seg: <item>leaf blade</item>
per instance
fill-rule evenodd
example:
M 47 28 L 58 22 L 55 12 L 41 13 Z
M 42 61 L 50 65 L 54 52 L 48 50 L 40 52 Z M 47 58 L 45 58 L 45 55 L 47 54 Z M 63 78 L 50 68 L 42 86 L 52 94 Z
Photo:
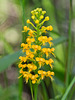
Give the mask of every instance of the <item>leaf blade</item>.
M 12 64 L 18 60 L 19 56 L 23 55 L 22 51 L 20 50 L 12 54 L 6 56 L 0 59 L 0 72 L 4 71 L 4 70 L 10 66 Z

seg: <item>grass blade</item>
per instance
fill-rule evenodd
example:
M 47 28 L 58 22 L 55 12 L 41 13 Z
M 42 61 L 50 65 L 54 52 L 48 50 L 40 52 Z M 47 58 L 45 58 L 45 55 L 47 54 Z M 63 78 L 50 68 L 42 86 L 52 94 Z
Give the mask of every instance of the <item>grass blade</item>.
M 68 56 L 67 63 L 66 76 L 66 89 L 68 87 L 69 83 L 69 75 L 71 62 L 71 45 L 72 37 L 71 30 L 71 26 L 72 14 L 72 0 L 70 0 L 70 4 L 69 17 L 69 28 L 68 32 L 69 34 L 68 47 Z
M 72 81 L 68 87 L 66 91 L 61 100 L 65 100 L 68 94 L 72 87 L 75 83 L 75 76 Z
M 49 100 L 47 93 L 47 92 L 44 82 L 42 81 L 41 83 L 44 95 L 44 100 Z

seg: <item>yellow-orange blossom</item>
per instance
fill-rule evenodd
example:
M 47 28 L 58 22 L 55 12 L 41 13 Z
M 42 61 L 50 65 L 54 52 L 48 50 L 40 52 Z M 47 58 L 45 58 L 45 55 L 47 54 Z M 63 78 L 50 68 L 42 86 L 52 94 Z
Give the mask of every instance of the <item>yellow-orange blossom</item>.
M 42 70 L 42 68 L 45 64 L 47 68 L 49 65 L 52 69 L 53 68 L 52 63 L 54 63 L 53 59 L 51 58 L 50 57 L 51 53 L 53 55 L 55 54 L 53 53 L 55 49 L 50 47 L 54 44 L 51 41 L 53 40 L 52 37 L 42 36 L 42 33 L 47 33 L 47 31 L 52 31 L 53 29 L 53 27 L 51 25 L 46 27 L 42 25 L 44 24 L 44 22 L 49 20 L 49 17 L 48 16 L 44 18 L 44 13 L 45 15 L 46 11 L 42 11 L 42 8 L 38 8 L 32 11 L 31 12 L 32 16 L 31 17 L 35 23 L 35 26 L 28 18 L 27 23 L 28 23 L 32 25 L 35 30 L 33 30 L 26 26 L 24 26 L 24 30 L 21 32 L 28 32 L 28 36 L 26 40 L 27 43 L 26 44 L 24 43 L 21 44 L 22 50 L 24 53 L 25 51 L 25 56 L 21 56 L 19 57 L 20 61 L 18 66 L 20 69 L 20 71 L 19 71 L 21 75 L 20 78 L 22 75 L 24 79 L 25 77 L 26 83 L 27 83 L 30 78 L 33 84 L 38 83 L 42 80 L 45 78 L 43 77 L 50 77 L 52 80 L 52 76 L 54 76 L 54 72 L 48 71 L 47 71 Z M 49 43 L 50 46 L 48 47 L 50 48 L 42 47 L 45 46 L 46 43 Z M 43 54 L 44 56 L 45 54 L 47 59 L 43 58 Z

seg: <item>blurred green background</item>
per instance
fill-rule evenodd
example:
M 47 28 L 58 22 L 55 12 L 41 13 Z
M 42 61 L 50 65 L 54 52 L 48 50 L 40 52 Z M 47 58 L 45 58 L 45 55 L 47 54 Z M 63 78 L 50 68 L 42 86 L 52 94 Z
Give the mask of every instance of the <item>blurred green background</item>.
M 48 36 L 52 36 L 55 49 L 55 53 L 56 57 L 54 60 L 55 62 L 53 71 L 55 72 L 54 81 L 51 82 L 49 78 L 45 78 L 43 83 L 40 84 L 38 90 L 38 100 L 75 100 L 75 95 L 74 97 L 75 91 L 75 77 L 74 79 L 75 73 L 75 29 L 75 0 L 71 1 L 73 0 L 0 0 L 0 100 L 31 100 L 31 96 L 29 84 L 25 84 L 24 80 L 20 79 L 18 79 L 19 74 L 18 67 L 18 60 L 19 56 L 23 55 L 21 51 L 20 50 L 20 45 L 22 41 L 23 43 L 22 30 L 23 26 L 25 25 L 29 26 L 25 23 L 27 19 L 31 19 L 31 10 L 32 10 L 39 7 L 47 11 L 46 16 L 49 16 L 50 18 L 49 22 L 46 22 L 44 26 L 51 25 L 53 26 L 53 31 L 46 35 Z M 48 70 L 50 69 L 45 69 Z

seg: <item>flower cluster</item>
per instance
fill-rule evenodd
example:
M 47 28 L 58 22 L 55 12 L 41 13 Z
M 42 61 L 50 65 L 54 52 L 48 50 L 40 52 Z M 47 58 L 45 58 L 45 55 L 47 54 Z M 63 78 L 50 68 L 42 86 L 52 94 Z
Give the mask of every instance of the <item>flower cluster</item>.
M 53 46 L 52 39 L 53 41 L 52 37 L 42 36 L 42 33 L 47 33 L 48 31 L 52 31 L 53 29 L 53 27 L 51 25 L 46 27 L 42 25 L 44 24 L 44 22 L 49 20 L 49 17 L 48 16 L 44 18 L 44 13 L 45 15 L 46 11 L 42 11 L 42 9 L 40 8 L 38 8 L 32 11 L 31 12 L 32 16 L 31 17 L 33 20 L 35 24 L 35 26 L 28 18 L 27 23 L 28 23 L 32 25 L 34 29 L 35 30 L 33 30 L 26 26 L 24 26 L 24 28 L 23 32 L 28 32 L 28 36 L 26 40 L 26 44 L 24 43 L 21 44 L 22 50 L 24 53 L 25 51 L 25 56 L 21 56 L 19 57 L 20 61 L 19 65 L 18 66 L 20 69 L 20 71 L 19 71 L 21 75 L 20 78 L 22 75 L 24 79 L 25 77 L 26 83 L 27 83 L 30 78 L 33 84 L 38 83 L 46 77 L 50 77 L 52 80 L 52 76 L 54 76 L 54 72 L 48 71 L 46 71 L 42 70 L 42 69 L 44 65 L 46 66 L 50 66 L 50 68 L 53 68 L 52 63 L 54 63 L 53 59 L 50 56 L 51 54 L 54 55 L 54 50 L 56 50 L 52 47 L 51 49 L 52 44 Z M 49 43 L 50 47 L 49 45 L 49 48 L 44 48 L 44 47 L 46 43 Z M 46 60 L 43 56 L 45 55 L 47 59 Z

